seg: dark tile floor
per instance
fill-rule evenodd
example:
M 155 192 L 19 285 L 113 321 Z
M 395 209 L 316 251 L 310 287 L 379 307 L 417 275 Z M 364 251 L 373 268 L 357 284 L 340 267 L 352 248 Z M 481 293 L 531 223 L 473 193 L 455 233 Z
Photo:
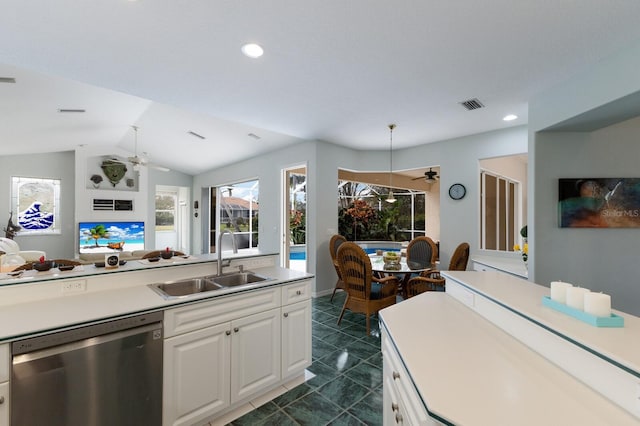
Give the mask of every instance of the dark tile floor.
M 313 363 L 308 369 L 315 377 L 276 398 L 232 422 L 231 426 L 287 425 L 382 425 L 382 358 L 380 348 L 380 335 L 377 317 L 371 319 L 371 335 L 366 335 L 365 316 L 347 311 L 339 327 L 336 323 L 344 301 L 345 293 L 338 292 L 331 303 L 328 296 L 313 299 L 312 306 L 313 348 Z

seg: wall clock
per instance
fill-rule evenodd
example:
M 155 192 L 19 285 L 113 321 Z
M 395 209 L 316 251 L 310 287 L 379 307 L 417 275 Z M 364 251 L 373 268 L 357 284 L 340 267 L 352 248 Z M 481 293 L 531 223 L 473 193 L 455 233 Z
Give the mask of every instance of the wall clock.
M 449 191 L 449 195 L 452 199 L 457 200 L 463 199 L 466 194 L 466 190 L 465 186 L 459 183 L 457 183 L 450 186 Z

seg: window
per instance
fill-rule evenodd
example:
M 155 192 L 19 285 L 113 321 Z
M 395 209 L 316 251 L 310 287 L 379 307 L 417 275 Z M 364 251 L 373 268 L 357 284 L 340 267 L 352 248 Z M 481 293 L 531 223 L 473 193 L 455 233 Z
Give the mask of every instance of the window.
M 155 198 L 155 213 L 156 231 L 174 231 L 175 229 L 176 210 L 177 200 L 177 193 L 157 191 Z
M 488 250 L 513 251 L 513 247 L 517 240 L 521 208 L 520 195 L 520 184 L 515 181 L 488 171 L 481 171 L 481 248 Z
M 349 240 L 382 240 L 407 241 L 426 234 L 425 220 L 426 196 L 425 192 L 406 190 L 394 188 L 394 195 L 397 201 L 391 204 L 384 201 L 388 193 L 388 188 L 350 181 L 340 181 L 338 189 L 339 197 L 338 201 L 339 213 L 339 233 Z
M 53 179 L 18 177 L 12 177 L 11 205 L 12 211 L 15 215 L 13 221 L 22 228 L 19 232 L 20 235 L 44 235 L 61 233 L 60 216 L 60 179 Z
M 256 248 L 258 244 L 259 180 L 249 181 L 226 185 L 211 189 L 212 213 L 215 212 L 215 221 L 213 213 L 211 219 L 211 252 L 216 252 L 217 237 L 222 230 L 227 229 L 234 233 L 238 250 Z M 222 250 L 229 250 L 233 247 L 226 236 L 223 240 Z

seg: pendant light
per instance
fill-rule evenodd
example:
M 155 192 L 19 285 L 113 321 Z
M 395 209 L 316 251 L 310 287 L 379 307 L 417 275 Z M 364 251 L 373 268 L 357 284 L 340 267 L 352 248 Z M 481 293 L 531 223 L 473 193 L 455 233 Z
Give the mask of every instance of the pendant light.
M 389 203 L 395 203 L 396 201 L 393 193 L 392 186 L 392 175 L 393 171 L 392 152 L 393 148 L 392 147 L 393 131 L 397 125 L 394 124 L 389 124 L 388 127 L 390 131 L 390 143 L 389 156 L 390 160 L 389 183 L 389 192 L 387 197 L 385 201 Z

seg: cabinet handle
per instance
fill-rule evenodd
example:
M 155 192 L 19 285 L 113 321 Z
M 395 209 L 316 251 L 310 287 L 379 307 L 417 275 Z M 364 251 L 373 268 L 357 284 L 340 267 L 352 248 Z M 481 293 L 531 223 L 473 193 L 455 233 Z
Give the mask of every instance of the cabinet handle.
M 239 328 L 237 327 L 235 327 L 234 330 L 234 332 L 237 332 L 235 333 L 239 332 Z
M 285 318 L 287 318 L 289 314 L 285 312 L 284 314 L 283 314 Z
M 398 408 L 399 408 L 397 403 L 393 403 L 392 401 L 391 407 L 394 412 L 398 410 Z
M 394 371 L 393 370 L 392 376 L 394 380 L 398 379 L 400 378 L 400 374 L 398 372 Z
M 299 290 L 297 290 L 296 293 L 296 295 L 300 295 L 303 293 Z
M 228 330 L 224 333 L 228 336 L 232 333 L 230 332 L 232 331 Z
M 4 396 L 0 396 L 0 404 L 3 404 L 5 402 L 5 398 Z
M 395 418 L 396 423 L 402 423 L 403 419 L 401 414 L 400 413 L 396 413 Z

